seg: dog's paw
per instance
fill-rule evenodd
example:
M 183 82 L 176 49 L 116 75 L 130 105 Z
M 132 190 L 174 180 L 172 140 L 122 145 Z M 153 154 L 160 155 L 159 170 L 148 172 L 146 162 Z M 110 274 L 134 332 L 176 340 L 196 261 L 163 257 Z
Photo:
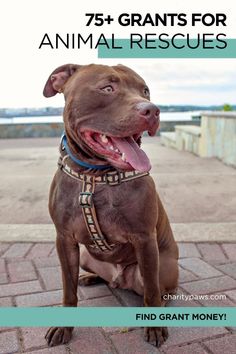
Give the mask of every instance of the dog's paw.
M 47 342 L 49 347 L 56 346 L 61 344 L 65 344 L 69 342 L 72 336 L 73 327 L 50 327 L 45 336 L 45 338 Z
M 157 347 L 159 347 L 165 342 L 168 337 L 168 331 L 166 327 L 147 327 L 146 326 L 144 336 L 145 334 L 145 340 L 151 344 Z

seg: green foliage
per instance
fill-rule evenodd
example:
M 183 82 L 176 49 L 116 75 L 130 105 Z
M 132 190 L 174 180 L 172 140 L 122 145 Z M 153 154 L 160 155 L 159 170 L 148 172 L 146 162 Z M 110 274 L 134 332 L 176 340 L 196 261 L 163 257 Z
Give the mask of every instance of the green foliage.
M 225 103 L 223 106 L 223 111 L 227 112 L 228 111 L 233 111 L 233 107 L 229 104 Z

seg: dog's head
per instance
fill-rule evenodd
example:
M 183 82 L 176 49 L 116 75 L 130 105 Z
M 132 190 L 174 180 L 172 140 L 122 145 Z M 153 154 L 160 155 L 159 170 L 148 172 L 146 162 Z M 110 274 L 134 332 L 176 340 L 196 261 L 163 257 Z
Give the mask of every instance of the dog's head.
M 149 135 L 154 136 L 159 126 L 159 111 L 158 107 L 150 102 L 150 95 L 148 87 L 144 81 L 139 75 L 129 68 L 122 65 L 113 66 L 97 65 L 93 64 L 84 66 L 79 65 L 67 64 L 56 69 L 50 76 L 46 83 L 44 90 L 44 96 L 49 97 L 53 96 L 59 92 L 63 92 L 65 97 L 64 121 L 66 133 L 73 146 L 78 145 L 86 154 L 86 156 L 96 157 L 100 162 L 106 160 L 113 166 L 121 170 L 131 170 L 146 171 L 150 170 L 151 166 L 148 158 L 141 148 L 141 136 L 144 131 L 148 131 Z

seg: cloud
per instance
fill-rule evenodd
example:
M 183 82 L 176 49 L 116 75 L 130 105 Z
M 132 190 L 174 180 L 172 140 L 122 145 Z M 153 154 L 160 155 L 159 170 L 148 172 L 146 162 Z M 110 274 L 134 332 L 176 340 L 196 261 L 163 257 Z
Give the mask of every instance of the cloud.
M 137 69 L 146 80 L 150 87 L 153 99 L 157 99 L 160 104 L 211 104 L 221 104 L 225 102 L 236 103 L 236 60 L 220 59 L 195 59 L 158 60 L 149 62 L 148 65 L 143 63 L 137 63 Z

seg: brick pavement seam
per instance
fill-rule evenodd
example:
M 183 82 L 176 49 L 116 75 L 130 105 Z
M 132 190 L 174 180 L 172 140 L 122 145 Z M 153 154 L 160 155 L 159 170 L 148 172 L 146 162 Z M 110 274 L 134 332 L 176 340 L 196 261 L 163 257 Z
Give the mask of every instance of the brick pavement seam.
M 230 327 L 226 326 L 225 328 L 231 333 L 229 334 L 235 334 L 235 331 L 232 329 L 236 327 Z
M 45 339 L 45 343 L 44 345 L 34 346 L 33 346 L 28 349 L 25 347 L 24 342 L 24 336 L 22 331 L 22 327 L 20 328 L 19 329 L 19 339 L 21 343 L 21 353 L 27 353 L 32 351 L 33 352 L 37 350 L 38 352 L 38 350 L 47 349 L 46 345 L 47 343 Z M 47 327 L 45 327 L 45 334 L 47 330 Z
M 113 292 L 113 288 L 109 287 L 110 290 L 112 294 L 118 301 L 122 306 L 126 307 L 125 301 L 123 301 L 122 297 L 114 291 Z
M 223 242 L 220 242 L 218 243 L 222 252 L 228 261 L 229 259 L 230 261 L 230 259 L 227 254 L 225 250 L 222 246 Z
M 213 277 L 209 278 L 205 278 L 203 279 L 201 278 L 197 280 L 193 280 L 188 282 L 181 283 L 181 285 L 189 283 L 188 284 L 195 282 L 206 281 L 209 279 L 211 280 L 214 279 L 225 277 L 225 275 L 222 274 L 222 276 Z M 234 286 L 231 288 L 224 289 L 221 291 L 226 291 L 235 290 L 235 286 Z M 213 291 L 205 294 L 215 294 L 219 292 L 219 290 L 215 290 L 217 291 Z M 233 278 L 228 275 L 226 276 L 231 279 L 231 280 L 235 280 Z M 186 293 L 191 295 L 191 293 L 189 293 L 185 288 L 185 291 Z
M 218 276 L 214 275 L 216 276 L 210 276 L 206 278 L 200 278 L 197 274 L 192 271 L 188 269 L 186 269 L 183 265 L 179 266 L 181 265 L 178 266 L 182 268 L 187 271 L 188 271 L 194 275 L 197 276 L 198 279 L 185 281 L 180 284 L 190 283 L 202 280 L 212 279 L 217 278 L 222 278 L 220 277 L 227 275 L 225 276 L 231 277 L 227 274 L 217 275 Z M 217 268 L 217 270 L 221 272 L 221 270 L 218 270 Z
M 37 278 L 42 288 L 42 290 L 47 291 L 48 291 L 46 287 L 46 285 L 42 277 L 41 276 L 41 275 L 33 259 L 32 260 L 33 268 L 34 268 Z
M 23 342 L 23 337 L 22 330 L 21 328 L 17 328 L 17 338 L 19 346 L 19 349 L 21 353 L 24 353 L 25 352 Z
M 206 341 L 213 340 L 220 338 L 227 337 L 225 336 L 230 337 L 231 334 L 228 330 L 228 333 L 214 334 L 208 337 L 202 338 L 194 339 L 188 342 L 188 341 L 185 342 L 180 345 L 172 345 L 168 346 L 168 349 L 171 348 L 183 346 L 193 344 L 195 343 L 202 344 Z M 225 328 L 227 331 L 226 327 L 219 327 L 221 328 Z M 208 348 L 208 352 L 211 354 L 212 354 L 209 350 Z
M 8 259 L 5 259 L 5 263 L 7 274 L 8 283 L 10 283 L 10 274 L 8 266 L 8 261 L 9 263 Z M 14 297 L 14 296 L 9 296 L 11 297 L 11 301 L 14 307 L 15 304 Z
M 26 259 L 28 255 L 36 243 L 37 242 L 32 242 L 32 244 L 30 248 L 28 250 L 24 256 L 25 260 Z
M 56 247 L 55 245 L 50 252 L 48 256 L 49 258 L 51 255 L 54 251 Z
M 12 263 L 10 264 L 14 263 L 10 261 L 11 260 L 7 258 L 5 259 L 6 261 L 6 265 L 7 273 L 8 283 L 14 284 L 15 283 L 20 283 L 29 281 L 38 280 L 36 279 L 32 278 L 34 279 L 23 280 L 11 281 L 11 277 L 9 269 L 9 264 Z M 29 262 L 33 265 L 33 269 L 34 267 L 33 262 L 30 260 L 26 260 L 28 259 L 23 258 L 24 261 Z M 37 274 L 36 275 L 37 277 Z
M 197 249 L 201 256 L 201 257 L 199 258 L 204 259 L 204 256 L 201 250 L 198 246 L 200 242 L 196 242 L 198 243 L 195 243 L 195 245 Z M 209 241 L 209 243 L 210 243 L 210 242 Z
M 228 331 L 226 327 L 222 327 L 224 328 L 229 332 L 227 333 L 216 334 L 210 337 L 207 337 L 201 340 L 202 343 L 204 343 L 204 342 L 209 340 L 210 339 L 215 339 L 225 337 L 230 337 L 231 333 L 232 332 Z M 222 328 L 221 326 L 220 328 Z
M 216 277 L 220 277 L 220 275 L 216 276 L 214 276 L 207 278 L 201 278 L 195 273 L 191 270 L 187 268 L 186 268 L 181 264 L 182 265 L 178 264 L 178 267 L 183 269 L 184 270 L 188 271 L 190 273 L 198 278 L 199 279 L 188 280 L 180 283 L 189 283 L 194 281 L 207 279 Z M 191 258 L 196 258 L 194 257 L 188 257 Z M 187 256 L 186 258 L 188 258 Z M 201 257 L 200 259 L 202 259 Z
M 102 327 L 101 328 L 101 332 L 105 338 L 107 343 L 109 344 L 113 351 L 114 352 L 110 354 L 119 354 L 119 353 L 116 348 L 111 338 L 110 339 L 110 334 L 106 333 Z
M 162 349 L 162 347 L 160 348 L 158 348 L 160 352 L 164 354 L 167 353 L 168 353 L 169 349 L 180 349 L 193 344 L 198 344 L 201 348 L 201 349 L 205 350 L 208 354 L 215 354 L 213 353 L 209 350 L 209 349 L 202 345 L 202 342 L 196 342 L 192 341 L 192 342 L 180 344 L 178 345 L 173 345 L 167 346 L 167 348 Z M 199 340 L 198 338 L 197 340 Z
M 3 258 L 2 257 L 3 261 L 4 264 L 7 277 L 7 280 L 9 284 L 10 282 L 10 273 L 8 267 L 8 263 L 7 259 Z
M 113 288 L 109 287 L 110 290 L 112 294 L 122 306 L 126 307 L 125 301 L 123 301 L 122 297 L 113 290 Z
M 214 340 L 220 338 L 229 337 L 229 340 L 232 333 L 229 330 L 229 333 L 224 334 L 220 334 L 213 336 L 209 338 L 203 338 L 205 339 L 201 340 L 201 343 L 205 350 L 210 354 L 216 354 L 210 350 L 205 344 L 205 342 L 209 341 L 210 340 Z M 228 331 L 227 327 L 223 327 L 226 328 Z
M 214 266 L 214 268 L 215 268 L 221 272 L 222 272 L 223 275 L 228 276 L 229 276 L 235 280 L 236 280 L 236 275 L 235 277 L 231 275 L 230 275 L 223 270 L 221 269 L 219 269 Z M 224 264 L 216 264 L 220 266 L 221 265 L 223 265 L 227 263 L 222 263 Z M 229 263 L 226 264 L 230 264 L 231 263 Z
M 227 260 L 230 261 L 230 260 L 227 254 L 222 246 L 222 243 L 226 243 L 228 242 L 218 241 L 210 241 L 206 243 L 209 244 L 217 244 Z M 200 247 L 198 246 L 203 242 L 195 242 L 197 243 L 191 242 L 194 243 L 201 256 L 201 259 L 205 260 L 208 264 L 208 260 L 205 258 L 203 253 L 202 252 Z M 220 266 L 220 264 L 224 264 L 226 263 L 222 262 L 218 263 Z M 213 266 L 212 263 L 211 265 Z
M 202 349 L 209 354 L 215 354 L 213 353 L 212 352 L 206 345 L 205 346 L 203 342 L 199 342 L 198 344 L 202 347 L 200 348 L 204 348 Z
M 234 279 L 232 277 L 227 274 L 223 274 L 221 275 L 208 277 L 206 278 L 199 278 L 199 276 L 197 280 L 184 281 L 184 282 L 180 284 L 190 283 L 194 282 L 207 280 L 209 279 L 213 280 L 211 279 L 221 278 L 225 276 L 230 277 L 228 278 L 232 278 L 233 281 Z M 185 269 L 183 270 L 189 270 L 187 269 L 183 268 Z M 229 290 L 233 290 L 231 289 L 226 289 Z M 235 288 L 236 287 L 232 288 L 235 289 Z M 196 275 L 195 273 L 194 275 Z
M 214 354 L 215 353 L 211 353 L 211 352 L 205 345 L 204 346 L 202 342 L 198 342 L 199 346 L 208 353 L 210 354 Z
M 8 246 L 5 250 L 1 251 L 0 249 L 0 257 L 6 252 L 7 252 L 11 245 L 11 243 L 8 244 L 9 243 L 7 242 L 2 242 L 0 243 L 7 244 L 9 245 Z
M 9 266 L 8 268 L 9 260 L 6 258 L 7 259 L 3 258 L 4 261 L 5 259 L 5 265 L 7 277 L 8 283 L 12 282 L 9 280 L 11 280 L 10 275 Z

